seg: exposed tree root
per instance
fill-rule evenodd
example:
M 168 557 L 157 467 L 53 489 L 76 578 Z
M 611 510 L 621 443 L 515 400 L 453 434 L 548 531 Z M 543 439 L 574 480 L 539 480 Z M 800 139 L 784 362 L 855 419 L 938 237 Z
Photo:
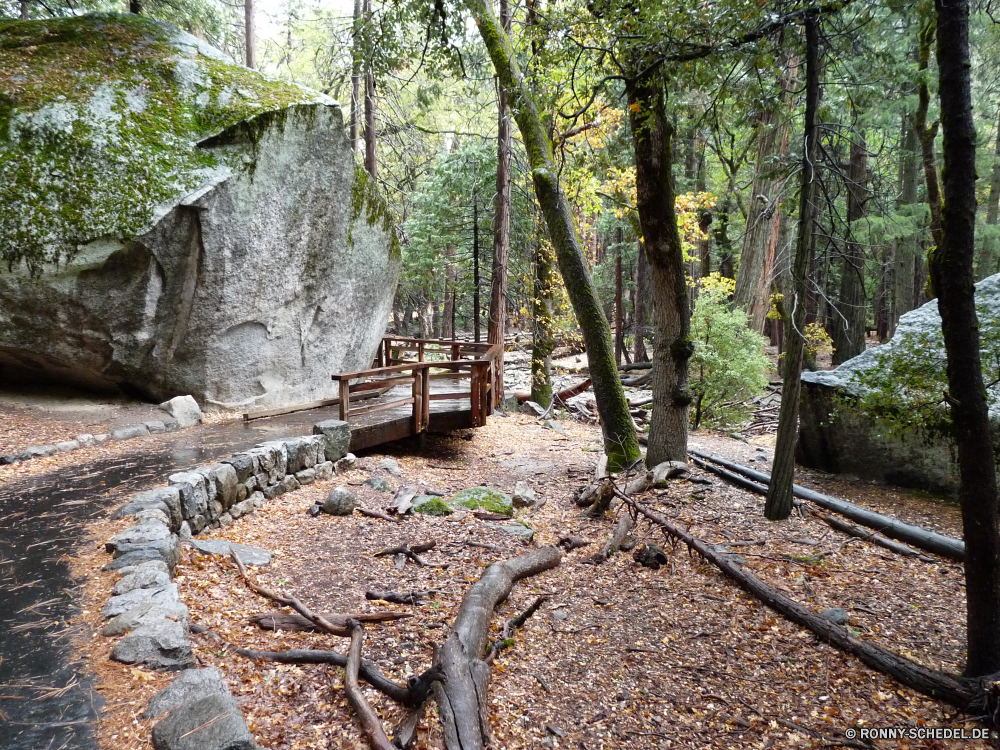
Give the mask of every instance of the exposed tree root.
M 345 670 L 344 684 L 346 696 L 374 750 L 394 750 L 394 746 L 389 741 L 379 719 L 361 691 L 358 680 L 362 647 L 364 639 L 364 629 L 361 623 L 356 620 L 349 620 L 348 625 L 351 632 L 351 644 L 348 655 Z
M 510 647 L 513 643 L 512 635 L 513 631 L 523 626 L 528 619 L 537 611 L 540 606 L 548 598 L 545 596 L 539 596 L 535 600 L 524 612 L 512 618 L 508 619 L 503 628 L 500 637 L 494 641 L 485 660 L 487 663 L 491 663 L 504 649 Z
M 297 632 L 317 631 L 319 629 L 313 622 L 298 614 L 292 614 L 277 612 L 266 612 L 254 615 L 249 618 L 249 622 L 256 625 L 263 630 L 281 630 Z M 319 615 L 336 627 L 342 627 L 344 632 L 336 635 L 351 636 L 347 623 L 351 618 L 361 622 L 388 622 L 411 618 L 413 614 L 384 611 L 371 613 L 357 614 L 324 613 Z

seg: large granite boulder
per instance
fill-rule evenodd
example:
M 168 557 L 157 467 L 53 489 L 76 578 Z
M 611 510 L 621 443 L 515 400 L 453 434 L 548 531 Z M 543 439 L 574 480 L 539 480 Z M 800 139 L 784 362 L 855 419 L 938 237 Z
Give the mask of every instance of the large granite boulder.
M 131 15 L 100 14 L 44 21 L 0 21 L 0 333 L 0 380 L 47 379 L 98 389 L 123 389 L 160 401 L 188 393 L 203 405 L 270 407 L 336 396 L 330 373 L 367 368 L 384 330 L 399 274 L 400 254 L 391 217 L 377 188 L 354 163 L 339 104 L 324 95 L 242 68 L 203 42 L 166 24 Z
M 926 371 L 944 372 L 945 355 L 940 332 L 941 322 L 936 299 L 901 317 L 893 338 L 884 345 L 871 348 L 833 370 L 803 373 L 797 457 L 799 464 L 825 471 L 952 495 L 957 493 L 958 481 L 957 456 L 952 438 L 932 420 L 921 426 L 900 429 L 898 422 L 874 418 L 859 407 L 858 400 L 871 390 L 858 378 L 880 366 L 884 368 L 891 358 L 903 358 L 920 363 Z M 932 380 L 926 393 L 901 378 L 896 382 L 891 374 L 886 378 L 895 392 L 890 403 L 903 412 L 912 401 L 939 401 L 945 385 Z M 976 284 L 976 304 L 987 330 L 1000 316 L 1000 275 L 994 275 Z M 1000 435 L 1000 412 L 996 407 L 998 390 L 995 386 L 990 394 L 991 417 L 996 435 Z M 986 383 L 995 377 L 986 375 Z

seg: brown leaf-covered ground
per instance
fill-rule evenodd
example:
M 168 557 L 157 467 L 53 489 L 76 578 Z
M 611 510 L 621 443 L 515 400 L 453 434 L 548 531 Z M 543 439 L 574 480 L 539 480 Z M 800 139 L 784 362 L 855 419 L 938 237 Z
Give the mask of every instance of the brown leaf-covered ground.
M 535 531 L 533 546 L 553 543 L 569 533 L 595 542 L 567 555 L 558 569 L 518 583 L 495 619 L 496 629 L 542 594 L 549 598 L 493 664 L 490 699 L 495 748 L 801 748 L 827 746 L 851 726 L 968 726 L 947 707 L 914 693 L 822 643 L 742 593 L 711 565 L 681 549 L 666 548 L 671 562 L 659 570 L 648 570 L 624 553 L 597 567 L 584 562 L 613 529 L 614 519 L 588 520 L 570 498 L 592 475 L 599 435 L 594 426 L 565 422 L 565 436 L 541 427 L 532 418 L 493 416 L 486 427 L 464 436 L 428 437 L 424 448 L 397 446 L 364 457 L 359 468 L 334 481 L 350 484 L 364 506 L 383 507 L 392 497 L 359 484 L 379 472 L 395 487 L 409 482 L 448 493 L 483 483 L 509 492 L 518 479 L 527 480 L 547 503 L 536 514 L 519 514 Z M 248 569 L 259 582 L 297 596 L 316 611 L 350 613 L 388 609 L 414 614 L 411 619 L 367 627 L 365 654 L 400 682 L 430 666 L 434 645 L 442 641 L 465 591 L 488 563 L 525 552 L 529 547 L 466 513 L 440 518 L 416 516 L 399 525 L 362 517 L 310 517 L 305 511 L 335 484 L 325 481 L 286 495 L 212 535 L 268 548 L 277 554 L 269 567 Z M 964 592 L 961 567 L 944 560 L 932 563 L 906 559 L 835 532 L 812 516 L 772 525 L 762 517 L 761 498 L 710 478 L 710 486 L 682 480 L 647 495 L 649 502 L 708 542 L 729 545 L 756 574 L 813 608 L 844 607 L 857 634 L 935 668 L 959 671 L 963 661 Z M 269 748 L 363 748 L 367 745 L 345 702 L 340 669 L 255 663 L 226 652 L 209 636 L 193 636 L 199 662 L 222 669 L 260 745 Z M 317 634 L 264 632 L 246 623 L 249 615 L 277 608 L 245 587 L 231 561 L 187 550 L 176 574 L 194 621 L 235 645 L 270 650 L 313 647 L 346 650 L 346 640 Z M 107 703 L 99 737 L 106 748 L 149 748 L 149 725 L 139 718 L 149 696 L 171 676 L 110 663 L 110 641 L 92 634 L 79 645 L 97 675 Z M 802 472 L 803 481 L 823 491 L 946 533 L 958 533 L 957 509 L 933 499 Z M 126 522 L 104 522 L 92 525 L 87 549 L 74 562 L 85 604 L 79 625 L 94 634 L 114 576 L 98 569 L 108 558 L 99 546 Z M 391 558 L 372 555 L 384 547 L 433 539 L 438 545 L 423 558 L 448 567 L 394 567 Z M 699 432 L 691 444 L 745 463 L 771 449 Z M 440 589 L 436 598 L 414 607 L 365 601 L 365 589 L 413 590 Z M 873 747 L 986 747 L 985 742 L 877 741 Z M 443 747 L 433 710 L 424 721 L 419 747 Z M 389 729 L 403 711 L 365 688 Z M 399 480 L 374 469 L 383 454 L 397 458 L 404 474 Z M 640 525 L 638 539 L 664 545 L 658 531 Z M 85 458 L 82 450 L 59 458 L 60 463 Z M 17 443 L 34 442 L 29 423 Z M 468 540 L 500 549 L 470 546 Z

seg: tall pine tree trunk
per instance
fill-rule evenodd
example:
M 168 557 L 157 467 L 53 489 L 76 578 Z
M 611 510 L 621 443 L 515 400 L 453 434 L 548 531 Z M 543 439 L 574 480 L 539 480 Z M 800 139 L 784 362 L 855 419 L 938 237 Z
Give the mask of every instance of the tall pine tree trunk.
M 246 67 L 252 69 L 256 69 L 255 50 L 255 38 L 254 5 L 253 0 L 244 0 L 245 31 L 246 61 Z
M 815 166 L 818 149 L 817 112 L 820 98 L 818 21 L 814 12 L 805 16 L 806 56 L 806 101 L 797 244 L 792 273 L 792 293 L 782 300 L 785 346 L 782 397 L 780 407 L 773 467 L 765 505 L 765 516 L 770 520 L 787 519 L 792 509 L 795 455 L 794 451 L 798 428 L 798 410 L 804 347 L 803 335 L 806 310 L 807 275 L 813 253 L 816 183 Z
M 936 0 L 938 33 L 937 46 L 941 127 L 943 131 L 943 178 L 942 241 L 930 256 L 930 271 L 933 289 L 937 295 L 948 362 L 947 370 L 950 402 L 960 471 L 959 497 L 963 520 L 963 535 L 966 546 L 967 651 L 966 676 L 975 677 L 1000 671 L 1000 536 L 998 492 L 992 433 L 980 361 L 979 329 L 974 299 L 973 271 L 976 212 L 976 138 L 972 107 L 968 29 L 969 19 L 968 0 Z
M 688 388 L 688 361 L 694 349 L 689 336 L 690 315 L 682 246 L 676 218 L 672 170 L 671 127 L 665 115 L 663 83 L 655 78 L 625 82 L 636 163 L 636 205 L 652 279 L 655 336 L 652 375 L 653 404 L 646 460 L 649 467 L 668 460 L 687 461 L 688 410 L 691 400 Z
M 987 209 L 986 222 L 988 226 L 995 227 L 1000 217 L 1000 114 L 998 116 L 995 151 L 993 164 L 990 175 L 990 189 L 987 200 Z M 981 279 L 997 271 L 1000 266 L 1000 237 L 995 236 L 995 229 L 984 243 L 977 276 Z
M 649 293 L 648 282 L 649 270 L 644 248 L 642 242 L 636 242 L 636 270 L 635 274 L 634 333 L 633 362 L 644 362 L 649 360 L 645 345 L 645 339 L 647 303 L 647 298 Z
M 445 250 L 446 263 L 445 284 L 444 294 L 445 298 L 442 325 L 442 339 L 453 339 L 456 334 L 454 329 L 456 268 L 454 263 L 455 249 L 455 244 L 448 244 Z
M 532 309 L 533 331 L 531 394 L 531 400 L 547 408 L 552 398 L 552 389 L 550 359 L 554 346 L 553 312 L 554 306 L 553 298 L 555 262 L 551 248 L 545 242 L 539 242 L 536 251 Z
M 498 87 L 498 115 L 497 170 L 491 291 L 487 341 L 491 344 L 504 344 L 507 319 L 507 270 L 509 253 L 511 182 L 511 139 L 510 118 L 506 97 L 502 87 Z M 499 0 L 499 20 L 503 30 L 509 34 L 511 22 L 508 0 Z M 502 373 L 503 362 L 501 350 L 500 368 Z
M 487 0 L 464 0 L 476 23 L 522 136 L 538 202 L 542 210 L 566 289 L 582 332 L 603 432 L 609 469 L 617 471 L 629 466 L 640 457 L 638 440 L 615 363 L 611 333 L 589 272 L 568 201 L 559 181 L 558 170 L 554 162 L 551 143 L 538 109 L 536 101 L 517 63 L 514 51 L 506 34 L 500 26 Z
M 856 238 L 856 223 L 866 216 L 868 191 L 867 184 L 867 148 L 863 131 L 857 134 L 858 140 L 851 143 L 850 161 L 847 178 L 848 182 L 847 218 L 848 226 L 842 270 L 839 303 L 839 314 L 834 325 L 834 348 L 833 365 L 839 365 L 864 351 L 866 313 L 864 281 L 865 273 L 865 255 L 863 245 Z
M 372 177 L 377 177 L 376 132 L 375 93 L 375 83 L 371 60 L 372 53 L 371 36 L 372 13 L 370 4 L 371 0 L 364 0 L 363 13 L 366 30 L 365 37 L 365 53 L 366 57 L 365 74 L 365 95 L 364 99 L 365 121 L 364 135 L 365 147 L 365 168 Z
M 898 239 L 893 244 L 891 319 L 888 326 L 890 335 L 896 328 L 900 316 L 913 309 L 913 291 L 914 270 L 918 255 L 919 241 L 915 227 L 913 232 L 910 236 Z M 919 165 L 917 155 L 919 144 L 916 132 L 908 116 L 903 115 L 902 146 L 900 157 L 900 196 L 897 208 L 906 210 L 911 216 L 915 210 L 918 200 Z
M 365 58 L 362 31 L 363 18 L 362 13 L 362 0 L 354 0 L 352 35 L 352 65 L 351 88 L 350 125 L 350 135 L 352 147 L 355 156 L 360 157 L 362 151 L 361 130 L 360 126 L 362 63 Z

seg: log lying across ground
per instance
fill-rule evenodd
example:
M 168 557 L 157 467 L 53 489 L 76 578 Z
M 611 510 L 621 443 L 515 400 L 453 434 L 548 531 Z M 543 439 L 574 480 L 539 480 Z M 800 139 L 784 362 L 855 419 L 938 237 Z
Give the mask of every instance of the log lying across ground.
M 592 386 L 592 379 L 588 377 L 576 385 L 568 387 L 555 394 L 553 398 L 558 400 L 565 401 L 584 392 Z M 521 392 L 514 394 L 519 403 L 524 403 L 530 400 L 530 394 Z
M 481 750 L 489 743 L 487 684 L 489 680 L 489 666 L 485 660 L 489 646 L 489 632 L 495 608 L 507 598 L 515 582 L 559 566 L 563 552 L 555 547 L 546 547 L 512 559 L 490 565 L 465 595 L 450 633 L 438 653 L 438 664 L 444 673 L 445 680 L 434 684 L 447 750 Z
M 902 522 L 890 517 L 870 511 L 853 504 L 794 484 L 794 496 L 807 500 L 865 526 L 877 530 L 883 534 L 929 552 L 962 562 L 965 556 L 965 546 L 963 541 Z M 749 479 L 761 483 L 766 495 L 766 486 L 770 481 L 770 475 L 741 465 L 716 455 L 690 449 L 689 453 L 695 457 L 718 464 Z M 744 487 L 760 492 L 760 486 L 749 481 Z
M 248 620 L 263 630 L 280 630 L 298 632 L 315 632 L 320 630 L 315 623 L 296 613 L 266 612 L 252 615 Z M 413 614 L 387 611 L 358 614 L 324 613 L 318 615 L 334 626 L 342 627 L 344 632 L 336 635 L 350 636 L 351 632 L 347 624 L 349 619 L 353 619 L 363 623 L 368 622 L 388 622 L 411 618 Z
M 709 545 L 642 504 L 623 495 L 623 499 L 640 514 L 661 528 L 668 537 L 681 542 L 717 567 L 742 588 L 772 609 L 798 625 L 805 627 L 831 645 L 858 658 L 868 666 L 931 698 L 944 701 L 978 719 L 995 726 L 1000 715 L 997 692 L 994 684 L 1000 675 L 972 679 L 933 670 L 879 646 L 856 638 L 843 626 L 835 624 L 790 598 L 744 569 L 724 554 L 716 551 Z

